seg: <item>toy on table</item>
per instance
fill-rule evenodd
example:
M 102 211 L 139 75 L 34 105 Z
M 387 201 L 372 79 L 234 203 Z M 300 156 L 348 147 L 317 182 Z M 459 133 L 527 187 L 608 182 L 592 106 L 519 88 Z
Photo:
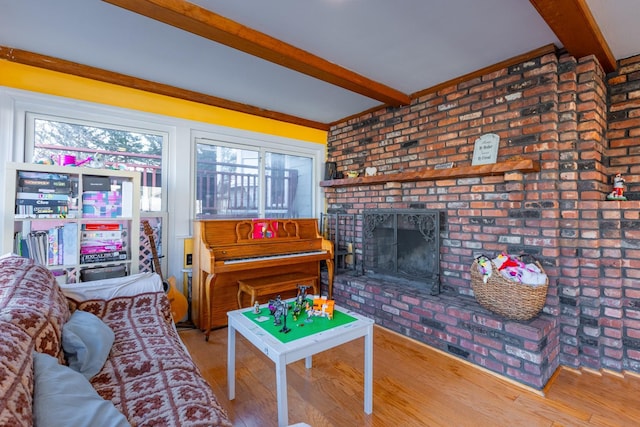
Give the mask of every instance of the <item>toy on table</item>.
M 300 315 L 304 309 L 306 305 L 306 291 L 310 286 L 298 285 L 298 293 L 294 302 L 292 305 L 292 317 L 294 321 L 297 321 Z
M 274 299 L 269 300 L 268 307 L 271 315 L 274 316 L 274 325 L 279 326 L 281 322 L 281 318 L 283 310 L 283 303 L 281 299 L 280 294 Z
M 291 329 L 287 327 L 286 323 L 288 311 L 288 304 L 281 300 L 280 294 L 273 300 L 269 300 L 269 309 L 271 313 L 274 317 L 274 325 L 277 326 L 283 325 L 279 332 L 288 333 Z
M 313 302 L 313 306 L 308 309 L 307 313 L 309 317 L 313 316 L 320 317 L 325 317 L 330 320 L 333 318 L 334 308 L 334 300 L 329 300 L 325 297 L 323 298 L 314 298 Z

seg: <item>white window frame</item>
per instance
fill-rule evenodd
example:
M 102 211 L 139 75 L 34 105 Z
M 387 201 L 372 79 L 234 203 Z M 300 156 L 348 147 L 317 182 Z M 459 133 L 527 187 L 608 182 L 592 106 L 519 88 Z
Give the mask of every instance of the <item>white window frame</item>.
M 115 123 L 104 121 L 97 122 L 84 119 L 31 112 L 25 112 L 25 162 L 29 162 L 34 156 L 35 146 L 34 142 L 35 138 L 35 128 L 34 124 L 37 119 L 63 122 L 83 126 L 89 126 L 99 128 L 105 128 L 129 132 L 140 133 L 153 134 L 162 138 L 161 160 L 162 164 L 161 171 L 161 194 L 163 195 L 161 202 L 161 206 L 159 211 L 142 211 L 147 216 L 161 216 L 166 213 L 168 204 L 167 197 L 163 197 L 167 194 L 167 161 L 168 143 L 169 137 L 167 132 L 138 127 L 126 126 Z
M 264 196 L 265 160 L 265 152 L 311 158 L 313 170 L 311 174 L 314 183 L 319 183 L 322 166 L 326 147 L 321 145 L 292 140 L 288 140 L 286 145 L 267 136 L 256 138 L 254 135 L 243 137 L 206 132 L 194 131 L 192 135 L 192 166 L 191 171 L 192 175 L 193 201 L 191 209 L 193 219 L 196 219 L 196 200 L 195 191 L 197 178 L 196 173 L 196 148 L 198 144 L 203 143 L 237 149 L 255 151 L 259 152 L 259 181 L 261 189 L 259 196 L 259 216 L 264 218 L 265 212 Z M 318 185 L 312 185 L 311 212 L 319 219 L 320 213 L 317 207 L 322 206 L 323 194 Z

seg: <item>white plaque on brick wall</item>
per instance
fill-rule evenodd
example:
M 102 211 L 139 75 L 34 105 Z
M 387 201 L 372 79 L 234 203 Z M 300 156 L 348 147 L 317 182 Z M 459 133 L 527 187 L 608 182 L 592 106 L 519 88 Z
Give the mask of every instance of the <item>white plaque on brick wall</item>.
M 491 133 L 480 136 L 475 142 L 472 163 L 472 165 L 479 165 L 496 163 L 500 137 L 496 134 Z

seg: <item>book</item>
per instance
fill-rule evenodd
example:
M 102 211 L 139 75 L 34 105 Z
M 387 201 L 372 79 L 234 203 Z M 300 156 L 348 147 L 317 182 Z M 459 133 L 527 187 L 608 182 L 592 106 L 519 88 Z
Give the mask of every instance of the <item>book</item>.
M 59 242 L 58 227 L 54 227 L 47 230 L 48 241 L 47 250 L 47 265 L 58 265 L 59 261 L 58 257 L 59 255 Z
M 273 238 L 277 237 L 278 225 L 278 221 L 269 219 L 252 219 L 252 238 L 255 239 L 269 238 Z
M 68 200 L 62 200 L 40 199 L 15 199 L 16 206 L 68 206 Z
M 29 192 L 16 192 L 16 200 L 52 200 L 63 201 L 68 202 L 69 198 L 69 194 L 53 193 Z
M 48 245 L 48 232 L 40 230 L 41 231 L 33 231 L 29 233 L 27 242 L 30 258 L 34 259 L 37 263 L 41 265 L 46 266 L 48 262 L 48 255 L 47 251 Z
M 67 216 L 69 211 L 67 206 L 52 206 L 30 205 L 16 205 L 16 216 L 19 217 L 52 218 L 63 218 Z
M 85 230 L 122 230 L 122 225 L 118 223 L 86 223 L 88 224 L 83 224 L 82 229 Z
M 38 193 L 46 193 L 65 194 L 69 194 L 71 190 L 70 191 L 70 187 L 61 187 L 51 188 L 36 186 L 21 186 L 17 187 L 17 192 Z
M 117 205 L 93 206 L 84 204 L 82 210 L 83 216 L 87 218 L 117 218 L 122 216 L 122 211 L 121 206 Z
M 53 173 L 43 172 L 29 171 L 20 170 L 18 173 L 18 179 L 25 178 L 41 180 L 49 180 L 62 181 L 69 180 L 69 175 L 65 174 Z
M 85 241 L 88 240 L 111 240 L 116 239 L 120 240 L 123 236 L 123 230 L 83 230 L 81 234 L 81 240 Z
M 121 196 L 122 216 L 125 217 L 129 217 L 133 216 L 133 183 L 129 181 L 123 181 L 122 184 Z
M 111 242 L 113 243 L 99 245 L 85 246 L 81 246 L 80 251 L 80 255 L 101 253 L 108 252 L 120 251 L 124 248 L 122 242 Z
M 82 193 L 82 202 L 83 204 L 82 211 L 85 217 L 117 217 L 122 216 L 122 197 L 120 193 L 113 191 L 87 191 Z
M 127 251 L 123 250 L 121 251 L 105 252 L 101 253 L 87 254 L 80 254 L 80 263 L 84 264 L 91 263 L 105 262 L 120 261 L 127 259 Z
M 89 191 L 98 192 L 109 192 L 111 189 L 111 184 L 109 176 L 102 176 L 84 175 L 82 178 L 82 182 L 83 192 Z
M 63 232 L 62 230 L 63 238 L 63 265 L 72 265 L 77 263 L 78 257 L 78 249 L 77 245 L 78 231 L 78 224 L 74 222 L 68 222 L 63 225 Z
M 19 178 L 18 183 L 18 187 L 19 191 L 30 192 L 40 192 L 49 193 L 53 192 L 64 193 L 68 193 L 71 187 L 69 179 L 68 178 L 63 180 L 49 179 L 25 178 Z

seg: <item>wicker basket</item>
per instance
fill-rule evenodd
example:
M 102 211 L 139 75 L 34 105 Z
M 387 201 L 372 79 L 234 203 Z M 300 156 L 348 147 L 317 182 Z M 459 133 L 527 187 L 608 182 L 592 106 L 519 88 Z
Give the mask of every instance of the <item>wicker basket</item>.
M 478 267 L 478 262 L 476 258 L 471 267 L 471 283 L 476 299 L 481 306 L 493 312 L 512 320 L 528 320 L 536 316 L 543 308 L 545 304 L 548 286 L 548 276 L 544 285 L 533 286 L 513 281 L 502 276 L 491 259 L 492 273 L 485 284 L 483 276 Z M 544 272 L 540 264 L 536 261 L 538 268 Z

